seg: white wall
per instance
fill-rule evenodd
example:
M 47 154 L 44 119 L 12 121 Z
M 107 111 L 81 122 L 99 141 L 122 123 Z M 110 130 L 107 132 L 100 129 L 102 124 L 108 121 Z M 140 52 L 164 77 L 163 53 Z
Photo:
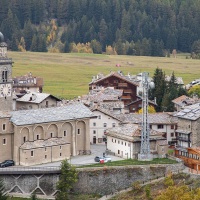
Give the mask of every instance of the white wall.
M 90 120 L 90 143 L 93 144 L 93 139 L 96 135 L 96 143 L 99 144 L 105 144 L 105 142 L 103 142 L 103 137 L 105 137 L 104 133 L 106 129 L 114 127 L 113 126 L 114 123 L 116 127 L 118 126 L 120 122 L 117 120 L 99 111 L 93 111 L 93 114 L 99 117 Z M 104 123 L 106 123 L 106 127 L 104 127 Z

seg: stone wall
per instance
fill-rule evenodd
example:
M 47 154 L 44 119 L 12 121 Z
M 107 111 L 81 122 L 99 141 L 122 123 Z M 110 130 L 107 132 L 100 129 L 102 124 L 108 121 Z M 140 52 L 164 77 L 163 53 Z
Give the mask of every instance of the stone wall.
M 183 163 L 178 163 L 173 165 L 159 165 L 137 166 L 108 167 L 94 168 L 89 168 L 77 169 L 79 172 L 78 182 L 74 185 L 74 191 L 77 193 L 83 193 L 87 194 L 92 193 L 97 193 L 102 195 L 114 193 L 114 192 L 130 187 L 133 182 L 137 181 L 141 181 L 141 183 L 161 177 L 166 176 L 169 172 L 176 173 L 180 172 L 184 167 Z M 59 178 L 59 170 L 54 170 L 50 171 L 46 170 L 41 171 L 42 168 L 36 170 L 36 167 L 34 170 L 10 171 L 0 171 L 0 178 L 4 179 L 5 187 L 6 191 L 11 195 L 18 196 L 28 196 L 35 191 L 42 196 L 46 198 L 51 198 L 55 195 L 56 191 L 56 184 Z

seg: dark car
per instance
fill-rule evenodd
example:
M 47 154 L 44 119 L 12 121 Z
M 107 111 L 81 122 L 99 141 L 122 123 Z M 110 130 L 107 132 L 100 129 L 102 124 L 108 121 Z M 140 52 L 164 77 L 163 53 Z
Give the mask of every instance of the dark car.
M 5 160 L 4 162 L 0 163 L 0 167 L 1 167 L 4 168 L 2 167 L 14 166 L 14 161 L 12 160 Z
M 102 159 L 104 158 L 100 156 L 96 156 L 94 159 L 95 162 L 100 162 L 101 158 Z

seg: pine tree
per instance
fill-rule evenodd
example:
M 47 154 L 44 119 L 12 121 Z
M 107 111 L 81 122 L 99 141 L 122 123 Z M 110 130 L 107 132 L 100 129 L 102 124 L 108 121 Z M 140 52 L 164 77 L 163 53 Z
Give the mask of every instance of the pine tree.
M 67 160 L 63 160 L 61 164 L 61 174 L 59 180 L 57 184 L 58 194 L 57 192 L 56 199 L 59 200 L 69 200 L 69 195 L 70 191 L 73 187 L 73 184 L 78 181 L 77 176 L 77 172 L 75 168 L 70 164 L 69 164 Z
M 4 194 L 5 190 L 4 184 L 2 179 L 0 179 L 0 200 L 7 200 L 8 198 L 8 196 Z

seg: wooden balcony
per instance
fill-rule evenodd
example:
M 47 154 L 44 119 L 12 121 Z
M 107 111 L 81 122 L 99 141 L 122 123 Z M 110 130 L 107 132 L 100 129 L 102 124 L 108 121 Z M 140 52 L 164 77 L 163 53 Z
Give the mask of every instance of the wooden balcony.
M 131 100 L 131 96 L 123 96 L 122 95 L 121 100 Z
M 128 84 L 126 83 L 118 83 L 118 87 L 123 87 L 121 88 L 125 87 L 128 87 Z
M 132 93 L 131 89 L 124 89 L 124 94 L 131 94 Z

